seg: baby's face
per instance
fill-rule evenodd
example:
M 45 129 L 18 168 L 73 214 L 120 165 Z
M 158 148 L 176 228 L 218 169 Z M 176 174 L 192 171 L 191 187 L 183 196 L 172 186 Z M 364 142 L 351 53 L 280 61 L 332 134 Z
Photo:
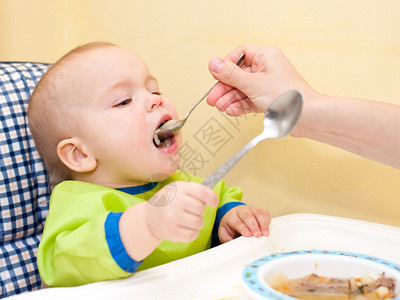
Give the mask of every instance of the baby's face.
M 159 181 L 169 176 L 177 169 L 179 162 L 179 148 L 181 144 L 181 133 L 177 134 L 171 138 L 170 145 L 160 148 L 155 145 L 153 138 L 155 130 L 166 121 L 179 119 L 175 109 L 169 100 L 161 94 L 156 80 L 150 73 L 144 62 L 134 53 L 126 49 L 115 47 L 105 47 L 86 54 L 80 65 L 81 72 L 76 74 L 78 79 L 74 94 L 79 99 L 73 109 L 79 121 L 78 137 L 82 139 L 88 150 L 96 159 L 98 164 L 95 172 L 96 184 L 114 187 L 119 187 L 142 184 L 149 181 Z

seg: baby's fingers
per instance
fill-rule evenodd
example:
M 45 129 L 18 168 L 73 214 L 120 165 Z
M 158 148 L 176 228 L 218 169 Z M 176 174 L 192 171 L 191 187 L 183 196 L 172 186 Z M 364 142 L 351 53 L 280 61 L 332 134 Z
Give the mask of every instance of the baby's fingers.
M 253 215 L 256 219 L 262 235 L 267 236 L 269 235 L 269 226 L 271 221 L 271 217 L 268 211 L 263 209 L 258 208 L 249 206 L 249 209 L 252 211 Z
M 201 216 L 195 215 L 188 213 L 186 213 L 179 217 L 180 218 L 175 221 L 177 222 L 176 224 L 180 227 L 187 228 L 193 230 L 199 231 L 203 226 L 204 224 L 204 220 Z
M 251 235 L 256 237 L 260 237 L 262 233 L 257 220 L 250 209 L 246 206 L 246 209 L 244 209 L 238 210 L 238 215 L 244 226 L 246 226 L 251 233 Z
M 166 238 L 164 239 L 174 242 L 189 242 L 195 240 L 198 236 L 200 231 L 191 229 L 190 228 L 180 227 L 171 234 Z
M 233 230 L 229 227 L 223 227 L 221 226 L 218 232 L 218 236 L 219 240 L 221 243 L 225 243 L 230 241 L 240 235 L 235 231 Z
M 253 235 L 253 234 L 238 214 L 232 210 L 231 212 L 228 212 L 226 216 L 221 220 L 220 230 L 223 228 L 227 229 L 231 236 L 234 238 L 240 235 L 247 237 L 249 237 Z M 228 217 L 228 213 L 230 214 L 228 219 L 226 217 Z M 220 239 L 221 241 L 221 236 Z
M 204 205 L 207 205 L 211 207 L 215 207 L 219 204 L 219 199 L 215 192 L 211 189 L 205 186 L 198 183 L 192 182 L 178 182 L 178 187 L 185 187 L 184 191 L 185 191 L 186 196 L 188 196 L 199 201 Z

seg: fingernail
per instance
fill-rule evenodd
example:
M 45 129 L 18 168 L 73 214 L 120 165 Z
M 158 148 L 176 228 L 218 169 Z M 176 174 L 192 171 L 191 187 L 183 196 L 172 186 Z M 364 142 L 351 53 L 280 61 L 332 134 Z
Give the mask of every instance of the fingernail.
M 248 237 L 252 236 L 252 232 L 250 230 L 246 230 L 246 229 L 242 231 L 241 235 L 247 237 Z
M 210 71 L 217 73 L 221 70 L 224 64 L 224 62 L 220 59 L 218 58 L 214 58 L 210 61 L 209 66 Z

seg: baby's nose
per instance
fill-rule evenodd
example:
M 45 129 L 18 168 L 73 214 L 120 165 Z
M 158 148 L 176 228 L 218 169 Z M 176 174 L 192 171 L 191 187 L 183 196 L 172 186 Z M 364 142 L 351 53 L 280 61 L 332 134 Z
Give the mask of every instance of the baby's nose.
M 148 110 L 151 111 L 156 108 L 162 105 L 163 101 L 162 100 L 161 95 L 152 94 L 150 97 L 148 105 Z

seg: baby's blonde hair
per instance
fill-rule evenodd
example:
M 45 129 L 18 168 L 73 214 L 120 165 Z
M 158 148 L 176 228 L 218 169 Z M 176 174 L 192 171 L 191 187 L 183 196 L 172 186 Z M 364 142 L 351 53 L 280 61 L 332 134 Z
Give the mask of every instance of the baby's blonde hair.
M 75 124 L 74 119 L 69 117 L 67 109 L 69 105 L 73 104 L 73 96 L 67 92 L 74 88 L 74 82 L 79 81 L 79 58 L 91 51 L 102 48 L 115 46 L 114 44 L 102 42 L 93 42 L 77 47 L 66 54 L 50 67 L 40 80 L 34 90 L 29 103 L 28 116 L 30 129 L 37 149 L 42 158 L 50 180 L 50 186 L 53 187 L 62 181 L 72 179 L 72 171 L 64 165 L 57 155 L 57 149 L 58 143 L 64 139 L 69 138 L 68 133 L 79 125 Z

